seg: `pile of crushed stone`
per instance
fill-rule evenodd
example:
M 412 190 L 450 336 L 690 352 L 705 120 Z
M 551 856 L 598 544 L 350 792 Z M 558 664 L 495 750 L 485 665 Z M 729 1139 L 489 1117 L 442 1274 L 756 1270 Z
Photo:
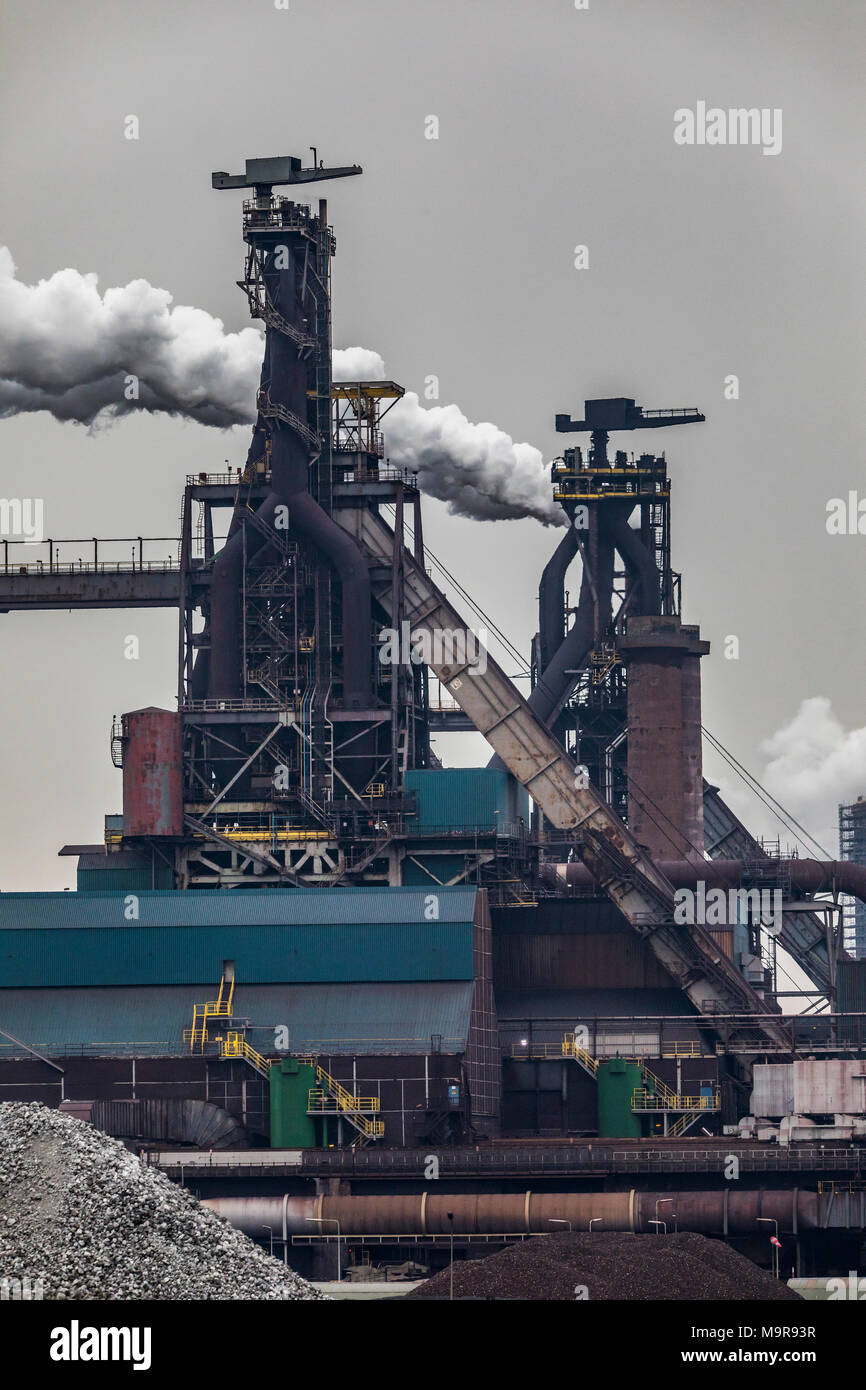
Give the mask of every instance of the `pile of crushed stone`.
M 566 1232 L 527 1240 L 480 1260 L 454 1262 L 454 1298 L 557 1300 L 713 1300 L 717 1301 L 800 1300 L 792 1290 L 722 1242 L 694 1233 L 644 1235 Z M 450 1268 L 443 1269 L 405 1297 L 409 1298 L 449 1298 Z
M 257 1300 L 320 1299 L 326 1297 L 160 1173 L 145 1166 L 119 1142 L 86 1124 L 39 1104 L 0 1103 L 0 1280 L 28 1281 L 31 1289 L 41 1280 L 41 1296 L 47 1299 L 130 1300 Z

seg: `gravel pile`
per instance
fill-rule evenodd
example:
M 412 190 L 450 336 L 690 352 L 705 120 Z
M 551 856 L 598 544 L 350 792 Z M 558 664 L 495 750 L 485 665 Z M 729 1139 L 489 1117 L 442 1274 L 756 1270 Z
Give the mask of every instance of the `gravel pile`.
M 575 1300 L 577 1287 L 586 1287 L 588 1300 L 713 1300 L 717 1301 L 800 1300 L 787 1286 L 723 1243 L 694 1233 L 672 1233 L 667 1236 L 568 1232 L 526 1240 L 480 1260 L 454 1262 L 454 1297 L 551 1300 Z M 406 1296 L 410 1298 L 449 1298 L 450 1273 L 447 1267 Z
M 83 1123 L 39 1104 L 0 1103 L 0 1279 L 42 1281 L 44 1299 L 272 1300 L 324 1298 L 321 1293 L 269 1255 L 161 1173 L 145 1167 L 121 1143 Z

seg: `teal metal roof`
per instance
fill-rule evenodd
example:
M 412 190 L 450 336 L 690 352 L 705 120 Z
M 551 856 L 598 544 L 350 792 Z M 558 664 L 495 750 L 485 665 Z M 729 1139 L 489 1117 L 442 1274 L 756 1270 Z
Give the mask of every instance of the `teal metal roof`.
M 274 1029 L 287 1027 L 289 1051 L 336 1055 L 429 1054 L 432 1034 L 440 1034 L 443 1052 L 466 1051 L 473 987 L 471 981 L 448 983 L 355 984 L 290 986 L 246 985 L 236 988 L 234 1025 L 246 1021 L 248 1039 L 261 1053 L 276 1055 Z M 53 1056 L 84 1054 L 109 1056 L 190 1056 L 182 1035 L 192 1020 L 193 1005 L 206 997 L 199 987 L 137 988 L 8 989 L 0 991 L 0 1027 L 35 1049 Z M 0 1057 L 28 1057 L 28 1051 L 0 1035 Z
M 174 985 L 194 984 L 209 997 L 222 976 L 224 961 L 232 959 L 239 984 L 381 982 L 472 979 L 475 889 L 436 889 L 439 917 L 425 917 L 431 894 L 415 889 L 311 891 L 142 892 L 131 896 L 140 918 L 127 920 L 128 896 L 115 894 L 0 894 L 0 995 L 7 988 Z
M 236 890 L 143 890 L 136 893 L 139 926 L 238 926 L 356 924 L 397 924 L 426 921 L 429 893 L 434 892 L 438 899 L 438 918 L 440 923 L 473 921 L 477 891 L 474 887 L 442 887 L 432 884 L 426 889 L 412 887 L 364 888 L 311 888 Z M 0 893 L 0 930 L 88 927 L 124 925 L 124 893 L 108 892 Z

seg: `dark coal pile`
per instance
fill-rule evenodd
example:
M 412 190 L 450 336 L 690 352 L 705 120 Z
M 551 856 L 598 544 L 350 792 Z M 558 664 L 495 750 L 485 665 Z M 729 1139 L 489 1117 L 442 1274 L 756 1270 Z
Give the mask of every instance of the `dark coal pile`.
M 694 1233 L 669 1234 L 665 1236 L 568 1232 L 529 1239 L 481 1260 L 454 1263 L 454 1297 L 480 1299 L 587 1300 L 704 1300 L 709 1301 L 800 1300 L 782 1280 L 777 1280 L 725 1244 Z M 450 1273 L 446 1267 L 407 1296 L 411 1298 L 449 1298 Z

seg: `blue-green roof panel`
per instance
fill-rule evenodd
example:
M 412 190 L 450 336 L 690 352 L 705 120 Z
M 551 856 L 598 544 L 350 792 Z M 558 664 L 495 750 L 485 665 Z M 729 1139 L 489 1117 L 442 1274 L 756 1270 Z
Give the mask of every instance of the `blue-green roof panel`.
M 248 985 L 236 987 L 234 1027 L 245 1022 L 247 1038 L 262 1054 L 276 1055 L 275 1028 L 288 1028 L 288 1051 L 324 1055 L 402 1055 L 430 1053 L 432 1035 L 440 1034 L 444 1053 L 466 1051 L 473 991 L 471 981 L 450 983 L 338 984 L 296 986 Z M 189 1056 L 182 1032 L 192 1024 L 193 1005 L 206 997 L 199 988 L 171 987 L 0 990 L 0 1027 L 21 1041 L 17 1045 L 0 1034 L 0 1058 L 32 1055 L 23 1044 L 52 1056 L 81 1053 L 110 1056 Z
M 431 891 L 439 899 L 435 907 L 438 922 L 464 922 L 473 920 L 478 889 L 471 886 L 441 887 L 431 883 L 430 887 L 254 889 L 177 891 L 173 890 L 139 891 L 137 895 L 138 924 L 155 926 L 320 925 L 343 923 L 404 923 L 429 921 Z M 0 930 L 48 927 L 117 926 L 125 923 L 125 894 L 109 891 L 86 893 L 0 893 Z

